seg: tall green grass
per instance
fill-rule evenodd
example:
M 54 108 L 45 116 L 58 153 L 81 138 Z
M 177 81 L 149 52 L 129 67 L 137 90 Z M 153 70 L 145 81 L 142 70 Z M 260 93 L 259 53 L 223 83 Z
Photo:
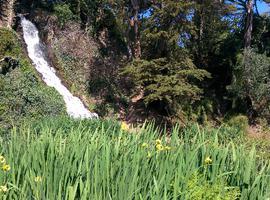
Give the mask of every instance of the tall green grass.
M 8 191 L 0 193 L 2 199 L 41 199 L 58 200 L 62 199 L 71 200 L 75 199 L 88 200 L 112 199 L 116 200 L 139 199 L 152 199 L 156 200 L 163 199 L 225 199 L 262 200 L 270 198 L 270 161 L 258 159 L 255 148 L 247 152 L 244 145 L 236 145 L 232 142 L 224 143 L 219 142 L 219 130 L 209 136 L 209 132 L 200 128 L 196 125 L 183 131 L 176 127 L 172 130 L 171 137 L 161 136 L 152 124 L 143 127 L 138 133 L 131 133 L 120 129 L 119 123 L 113 122 L 97 121 L 51 120 L 43 123 L 14 129 L 9 135 L 2 136 L 0 143 L 0 152 L 6 159 L 7 164 L 11 165 L 11 170 L 7 172 L 0 171 L 0 185 L 8 186 Z M 171 147 L 171 150 L 157 151 L 156 144 L 156 139 L 160 139 L 163 146 Z M 212 162 L 206 164 L 205 159 L 209 156 Z

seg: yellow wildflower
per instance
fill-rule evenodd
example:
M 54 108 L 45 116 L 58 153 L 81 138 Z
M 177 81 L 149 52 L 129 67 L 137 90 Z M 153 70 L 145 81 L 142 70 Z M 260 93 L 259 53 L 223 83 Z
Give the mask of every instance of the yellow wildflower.
M 36 176 L 34 180 L 36 183 L 41 182 L 42 182 L 42 177 L 40 176 Z
M 4 193 L 8 191 L 8 189 L 6 185 L 2 185 L 4 186 L 0 186 L 0 192 L 3 192 Z
M 147 156 L 147 158 L 151 158 L 151 156 L 152 156 L 150 151 L 148 151 Z
M 159 145 L 163 142 L 159 139 L 158 139 L 155 141 L 157 146 L 158 145 Z
M 6 161 L 4 156 L 1 155 L 0 158 L 0 162 L 1 164 L 5 164 Z
M 171 150 L 171 147 L 169 146 L 165 146 L 165 148 L 163 149 L 167 150 Z
M 149 146 L 149 144 L 145 143 L 144 142 L 141 146 L 144 148 L 148 148 Z
M 206 158 L 204 162 L 207 166 L 208 165 L 212 164 L 212 160 L 209 156 L 207 157 Z
M 161 144 L 157 144 L 156 147 L 157 150 L 160 151 L 164 150 L 164 146 Z
M 122 122 L 121 125 L 121 130 L 126 131 L 130 128 L 129 127 L 127 123 L 126 122 Z
M 2 167 L 2 170 L 5 171 L 9 171 L 10 169 L 10 165 L 6 164 L 5 163 Z

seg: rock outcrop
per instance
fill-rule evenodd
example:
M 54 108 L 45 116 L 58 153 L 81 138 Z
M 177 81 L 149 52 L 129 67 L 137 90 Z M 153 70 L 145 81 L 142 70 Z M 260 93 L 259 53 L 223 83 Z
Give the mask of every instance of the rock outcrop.
M 14 5 L 16 0 L 0 0 L 0 27 L 2 27 L 11 28 L 13 23 L 14 13 Z
M 18 60 L 11 57 L 6 57 L 2 59 L 0 59 L 0 74 L 6 75 L 4 74 L 6 74 L 12 70 L 19 66 L 19 62 Z

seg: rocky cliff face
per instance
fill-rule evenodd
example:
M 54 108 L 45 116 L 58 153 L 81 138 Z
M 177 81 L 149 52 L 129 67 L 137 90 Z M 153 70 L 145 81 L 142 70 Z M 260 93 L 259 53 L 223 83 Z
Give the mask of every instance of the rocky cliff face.
M 14 8 L 15 0 L 0 0 L 0 27 L 4 27 L 11 28 L 12 24 L 13 24 L 14 12 Z

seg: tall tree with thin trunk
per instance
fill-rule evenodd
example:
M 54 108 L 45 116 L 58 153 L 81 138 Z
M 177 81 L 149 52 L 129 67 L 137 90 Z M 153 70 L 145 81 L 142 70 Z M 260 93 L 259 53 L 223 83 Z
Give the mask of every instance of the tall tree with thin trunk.
M 139 11 L 140 9 L 139 0 L 131 0 L 132 8 L 132 15 L 131 24 L 133 28 L 134 33 L 133 50 L 133 57 L 137 59 L 141 57 L 141 46 L 139 32 Z
M 236 5 L 237 10 L 235 11 L 237 12 L 242 9 L 244 18 L 245 19 L 243 27 L 244 27 L 244 45 L 245 49 L 250 47 L 251 46 L 252 36 L 253 27 L 254 11 L 254 4 L 255 4 L 254 0 L 228 0 L 228 2 L 230 2 L 235 5 Z
M 252 34 L 253 26 L 253 8 L 254 4 L 253 0 L 248 0 L 246 3 L 246 22 L 245 29 L 244 42 L 245 48 L 249 48 L 251 45 Z

